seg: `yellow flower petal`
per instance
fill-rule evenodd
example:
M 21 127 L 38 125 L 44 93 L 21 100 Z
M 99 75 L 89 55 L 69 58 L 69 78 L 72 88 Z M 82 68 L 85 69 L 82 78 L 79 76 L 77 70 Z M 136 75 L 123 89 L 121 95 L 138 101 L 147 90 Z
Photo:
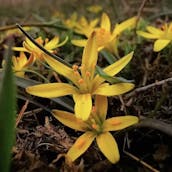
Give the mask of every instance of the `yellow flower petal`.
M 130 61 L 132 59 L 133 55 L 134 52 L 132 52 L 123 57 L 119 60 L 105 68 L 103 71 L 108 74 L 108 75 L 113 76 L 120 72 Z M 102 83 L 104 80 L 105 82 L 105 79 L 100 77 L 98 74 L 94 79 L 93 81 L 95 86 L 96 87 Z
M 96 95 L 95 101 L 95 105 L 96 113 L 102 120 L 103 122 L 105 120 L 107 112 L 108 104 L 107 97 L 106 96 L 102 96 Z
M 51 50 L 56 48 L 59 42 L 59 38 L 60 37 L 56 36 L 55 37 L 46 44 L 45 44 L 44 48 L 48 50 Z
M 154 50 L 155 52 L 159 52 L 160 51 L 168 45 L 171 41 L 172 40 L 165 40 L 159 39 L 161 40 L 156 40 L 154 44 Z
M 105 85 L 103 84 L 98 87 L 93 94 L 95 94 L 107 96 L 111 96 L 120 95 L 125 93 L 129 91 L 134 88 L 134 84 L 130 83 L 117 83 L 119 84 L 109 85 Z
M 119 39 L 118 38 L 120 37 L 116 37 L 112 39 L 105 47 L 105 49 L 106 49 L 113 54 L 114 54 L 118 57 L 119 57 L 118 48 Z
M 138 123 L 139 120 L 138 117 L 134 116 L 130 116 L 129 115 L 125 116 L 113 117 L 106 120 L 105 121 L 103 125 L 104 131 L 115 131 L 123 129 L 132 125 Z
M 92 73 L 94 73 L 95 67 L 97 63 L 98 53 L 96 38 L 96 34 L 94 31 L 89 38 L 87 42 L 86 47 L 84 49 L 82 59 L 82 65 L 84 65 L 86 71 L 88 71 Z
M 27 37 L 23 43 L 23 46 L 27 49 L 26 47 L 29 47 L 29 49 L 34 50 L 34 49 L 38 49 L 38 47 L 34 43 L 32 43 L 32 41 L 29 40 Z M 42 41 L 39 41 L 40 39 L 43 39 L 41 37 L 39 37 L 37 39 L 35 39 L 35 41 L 40 44 L 39 42 L 42 42 Z M 25 47 L 26 44 L 26 47 Z M 39 41 L 39 42 L 38 41 Z
M 74 144 L 69 150 L 67 153 L 67 157 L 68 156 L 70 157 L 72 161 L 74 161 L 87 150 L 95 138 L 95 135 L 91 132 L 87 132 L 85 133 L 78 138 Z
M 130 61 L 132 58 L 134 53 L 132 50 L 132 52 L 126 55 L 114 63 L 105 68 L 104 71 L 106 73 L 109 75 L 113 76 L 120 72 Z
M 90 22 L 90 26 L 93 28 L 98 24 L 99 20 L 100 19 L 95 19 Z
M 85 39 L 81 40 L 71 40 L 71 43 L 74 45 L 81 47 L 85 47 L 87 42 L 87 40 Z
M 61 42 L 57 44 L 56 48 L 63 46 L 65 43 L 66 45 L 67 40 L 68 42 L 69 37 L 67 35 L 64 40 Z
M 172 30 L 172 23 L 169 23 L 168 32 L 170 33 Z
M 100 23 L 101 27 L 101 28 L 105 29 L 105 30 L 110 32 L 111 30 L 111 25 L 110 20 L 107 14 L 105 13 L 103 13 L 102 16 L 101 21 L 101 25 Z
M 130 28 L 131 27 L 135 27 L 137 19 L 137 17 L 133 17 L 129 19 L 124 21 L 124 22 L 121 23 L 116 25 L 114 29 L 113 34 L 115 36 L 119 35 L 120 33 L 126 29 Z
M 146 29 L 151 33 L 155 35 L 161 35 L 165 33 L 163 31 L 152 26 L 147 26 Z
M 24 67 L 26 67 L 30 65 L 34 62 L 35 58 L 34 58 L 33 54 L 30 54 L 29 59 L 28 58 L 27 63 L 25 63 Z
M 145 38 L 151 39 L 155 39 L 159 38 L 159 35 L 156 35 L 154 34 L 141 31 L 137 31 L 137 34 Z
M 99 148 L 106 158 L 112 163 L 117 163 L 119 161 L 120 157 L 120 156 L 117 144 L 113 136 L 108 132 L 105 132 L 96 137 L 97 144 Z
M 76 88 L 74 86 L 64 83 L 50 83 L 46 84 L 43 84 L 27 87 L 26 90 L 28 93 L 36 96 L 48 98 L 53 98 L 67 95 L 76 94 L 77 92 Z
M 88 23 L 87 19 L 83 16 L 80 18 L 79 25 L 84 26 L 88 26 Z
M 42 53 L 44 51 L 41 50 L 31 42 L 30 44 L 29 44 L 24 41 L 23 43 L 23 47 L 27 50 L 27 52 L 31 53 L 38 54 Z M 35 57 L 38 58 L 40 57 Z
M 98 12 L 102 11 L 102 7 L 99 5 L 94 5 L 90 6 L 86 9 L 90 12 L 95 13 L 100 13 Z
M 75 114 L 77 118 L 84 120 L 84 121 L 88 119 L 91 112 L 92 106 L 92 102 L 91 95 L 89 94 L 74 94 L 73 96 L 75 103 L 75 108 L 74 106 L 75 112 Z
M 52 110 L 53 116 L 62 123 L 67 126 L 75 130 L 84 131 L 85 131 L 86 126 L 87 128 L 86 124 L 87 123 L 85 123 L 81 120 L 75 117 L 76 116 L 72 113 L 66 112 L 67 111 L 56 110 Z
M 17 51 L 29 52 L 28 51 L 26 48 L 22 47 L 12 47 L 12 50 Z
M 57 60 L 56 60 L 53 58 L 45 54 L 42 55 L 42 56 L 49 65 L 58 73 L 64 76 L 70 80 L 77 85 L 77 83 L 78 83 L 74 74 L 74 73 L 73 69 L 63 64 Z
M 21 68 L 24 67 L 24 66 L 27 62 L 27 58 L 25 54 L 23 53 L 25 52 L 20 52 L 20 55 L 18 59 L 18 62 Z

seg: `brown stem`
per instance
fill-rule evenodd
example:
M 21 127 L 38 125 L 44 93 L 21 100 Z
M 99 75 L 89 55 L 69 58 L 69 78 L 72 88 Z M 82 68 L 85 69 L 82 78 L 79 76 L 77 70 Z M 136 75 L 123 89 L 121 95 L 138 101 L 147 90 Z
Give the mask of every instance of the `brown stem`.
M 148 90 L 148 89 L 153 87 L 162 85 L 168 82 L 172 82 L 172 77 L 170 78 L 168 78 L 160 81 L 156 81 L 156 82 L 142 87 L 138 88 L 137 88 L 131 92 L 125 95 L 126 98 L 129 98 L 140 92 Z
M 172 124 L 170 124 L 158 119 L 146 118 L 142 116 L 141 118 L 144 120 L 140 120 L 142 121 L 134 126 L 137 128 L 140 127 L 150 128 L 161 131 L 161 132 L 166 134 L 170 136 L 172 136 Z

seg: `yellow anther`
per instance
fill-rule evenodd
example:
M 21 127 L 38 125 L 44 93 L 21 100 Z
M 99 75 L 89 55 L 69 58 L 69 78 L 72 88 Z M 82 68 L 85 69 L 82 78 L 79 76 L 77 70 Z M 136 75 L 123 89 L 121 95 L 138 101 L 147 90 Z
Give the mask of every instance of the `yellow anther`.
M 98 129 L 98 125 L 97 124 L 93 124 L 91 125 L 93 129 L 97 130 Z
M 79 148 L 77 149 L 82 149 L 83 145 L 85 144 L 85 140 L 83 139 L 79 139 L 81 140 L 77 140 L 75 144 L 75 147 Z
M 91 76 L 91 73 L 88 71 L 86 71 L 86 76 L 89 77 Z
M 84 80 L 82 78 L 78 80 L 79 85 L 80 84 L 84 83 Z
M 96 107 L 94 105 L 92 108 L 92 112 L 96 112 Z
M 79 72 L 78 71 L 74 71 L 74 75 L 77 76 L 79 75 Z
M 42 45 L 44 41 L 43 41 L 42 37 L 38 37 L 35 41 L 41 45 Z
M 73 65 L 72 67 L 74 71 L 77 71 L 79 67 L 77 66 L 79 65 Z

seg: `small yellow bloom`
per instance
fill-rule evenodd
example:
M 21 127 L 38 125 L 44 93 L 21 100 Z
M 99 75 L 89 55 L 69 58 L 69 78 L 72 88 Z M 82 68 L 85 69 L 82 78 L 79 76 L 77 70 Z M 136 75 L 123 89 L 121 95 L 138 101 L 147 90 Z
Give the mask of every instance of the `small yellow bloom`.
M 63 20 L 63 24 L 67 27 L 71 29 L 73 29 L 77 24 L 77 17 L 78 17 L 76 12 L 74 12 L 70 17 L 69 19 Z
M 50 98 L 63 96 L 68 95 L 73 95 L 75 103 L 75 108 L 74 106 L 76 117 L 85 120 L 87 120 L 90 114 L 92 107 L 92 95 L 98 95 L 113 96 L 122 94 L 127 92 L 134 88 L 134 84 L 130 83 L 119 83 L 110 85 L 109 83 L 104 83 L 105 79 L 99 75 L 95 73 L 95 69 L 97 61 L 98 56 L 96 34 L 94 31 L 88 40 L 88 42 L 84 50 L 82 58 L 82 63 L 80 67 L 75 65 L 71 68 L 65 65 L 49 56 L 44 54 L 44 58 L 47 63 L 58 73 L 62 75 L 72 81 L 73 85 L 66 83 L 53 83 L 43 84 L 29 87 L 25 90 L 29 93 L 37 96 Z M 125 56 L 111 65 L 110 65 L 103 70 L 106 73 L 111 76 L 113 76 L 122 70 L 126 66 L 133 56 L 133 51 L 131 53 Z
M 85 133 L 78 138 L 75 142 L 73 146 L 71 147 L 67 153 L 67 156 L 73 161 L 74 161 L 86 151 L 93 141 L 95 138 L 99 148 L 104 155 L 111 163 L 115 163 L 119 161 L 120 157 L 120 156 L 117 144 L 114 138 L 110 132 L 108 131 L 116 131 L 121 130 L 138 122 L 138 118 L 135 116 L 122 116 L 114 117 L 107 119 L 106 118 L 108 104 L 107 101 L 107 97 L 103 96 L 96 96 L 95 103 L 95 110 L 91 113 L 89 118 L 87 121 L 83 121 L 75 117 L 74 114 L 65 111 L 57 110 L 53 110 L 52 112 L 54 117 L 62 123 L 67 126 L 73 129 L 85 132 Z
M 92 20 L 89 22 L 83 15 L 76 24 L 74 30 L 75 32 L 79 34 L 84 35 L 88 38 L 96 27 L 99 21 L 99 19 L 97 18 L 93 20 Z
M 156 41 L 154 43 L 154 51 L 157 52 L 158 52 L 165 48 L 172 40 L 172 23 L 168 24 L 166 23 L 160 28 L 156 28 L 152 26 L 148 26 L 147 25 L 146 30 L 149 32 L 137 31 L 137 34 L 143 37 L 150 39 L 155 39 Z
M 89 6 L 87 9 L 89 12 L 97 14 L 98 13 L 102 11 L 102 7 L 99 5 L 91 5 L 93 6 Z
M 13 47 L 12 49 L 16 51 L 20 51 L 27 52 L 33 54 L 35 61 L 36 59 L 43 60 L 42 55 L 44 52 L 41 50 L 33 43 L 27 38 L 26 39 L 23 43 L 23 47 Z M 50 41 L 47 37 L 44 41 L 41 36 L 34 40 L 39 44 L 45 49 L 52 53 L 53 53 L 54 50 L 59 47 L 64 45 L 67 41 L 67 40 L 66 38 L 63 42 L 59 43 L 59 38 L 60 37 L 56 36 L 51 40 Z
M 18 29 L 9 29 L 11 30 L 7 30 L 5 33 L 5 36 L 14 35 L 21 36 L 22 34 L 20 30 Z M 31 27 L 23 27 L 24 30 L 27 31 L 31 30 Z
M 77 33 L 82 33 L 88 38 L 91 34 L 93 31 L 97 33 L 97 40 L 98 50 L 106 49 L 115 54 L 119 54 L 117 52 L 117 43 L 120 35 L 123 31 L 127 29 L 135 26 L 137 18 L 135 17 L 133 17 L 119 24 L 116 24 L 112 32 L 111 29 L 111 23 L 109 18 L 107 14 L 105 13 L 103 13 L 101 19 L 100 27 L 88 27 L 87 24 L 79 25 L 79 32 Z M 72 40 L 72 42 L 74 45 L 82 47 L 86 45 L 87 40 L 83 39 L 84 40 Z
M 13 71 L 14 71 L 16 76 L 20 77 L 24 77 L 25 71 L 22 71 L 28 68 L 33 62 L 34 59 L 32 55 L 31 54 L 28 60 L 26 56 L 24 53 L 25 52 L 20 52 L 20 53 L 19 57 L 17 57 L 13 56 L 12 59 L 12 65 Z

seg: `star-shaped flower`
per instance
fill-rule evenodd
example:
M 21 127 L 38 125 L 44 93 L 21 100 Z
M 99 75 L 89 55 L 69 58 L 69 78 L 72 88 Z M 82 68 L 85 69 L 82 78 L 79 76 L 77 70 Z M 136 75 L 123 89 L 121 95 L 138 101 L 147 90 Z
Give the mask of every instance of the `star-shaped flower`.
M 83 53 L 81 66 L 73 65 L 73 67 L 71 68 L 65 65 L 60 62 L 49 56 L 44 54 L 44 58 L 47 63 L 58 73 L 70 80 L 74 84 L 68 83 L 51 83 L 32 86 L 27 88 L 26 91 L 31 94 L 42 97 L 50 98 L 64 96 L 68 95 L 72 95 L 75 102 L 75 108 L 74 106 L 75 113 L 77 118 L 80 118 L 84 120 L 87 120 L 91 111 L 92 105 L 92 96 L 95 95 L 113 96 L 122 94 L 127 92 L 134 88 L 134 84 L 130 83 L 124 83 L 110 84 L 104 81 L 106 80 L 99 75 L 95 73 L 95 71 L 98 55 L 96 36 L 96 32 L 93 32 L 88 41 Z M 131 53 L 125 56 L 111 65 L 110 65 L 103 70 L 107 75 L 114 76 L 119 72 L 126 66 L 133 56 L 133 51 Z
M 120 23 L 121 24 L 116 24 L 112 32 L 111 29 L 111 23 L 109 18 L 107 14 L 105 13 L 103 13 L 101 19 L 100 27 L 86 27 L 86 25 L 79 25 L 78 28 L 80 34 L 82 34 L 82 33 L 88 38 L 91 34 L 93 31 L 97 33 L 97 40 L 98 50 L 106 49 L 110 51 L 111 53 L 118 54 L 117 49 L 117 44 L 120 34 L 125 30 L 129 28 L 134 27 L 136 23 L 137 17 L 133 17 L 127 20 Z M 77 46 L 83 47 L 85 46 L 87 41 L 86 39 L 81 39 L 83 40 L 72 40 L 72 43 Z
M 120 157 L 120 156 L 117 144 L 114 138 L 110 132 L 108 131 L 118 131 L 137 123 L 139 119 L 135 116 L 129 116 L 131 115 L 123 116 L 119 116 L 106 119 L 107 109 L 108 104 L 107 101 L 107 97 L 103 96 L 96 96 L 95 102 L 95 106 L 94 106 L 89 118 L 87 121 L 83 121 L 75 117 L 74 114 L 65 111 L 57 110 L 53 110 L 52 112 L 54 117 L 62 123 L 67 126 L 75 130 L 80 130 L 78 131 L 86 132 L 78 138 L 73 145 L 69 150 L 66 155 L 73 161 L 74 161 L 85 152 L 95 139 L 99 148 L 104 155 L 111 163 L 115 163 L 119 161 Z
M 155 52 L 158 52 L 165 48 L 172 40 L 172 23 L 169 24 L 165 23 L 161 28 L 157 28 L 152 26 L 148 26 L 147 25 L 146 30 L 149 32 L 137 31 L 137 34 L 143 37 L 150 39 L 155 39 L 156 41 L 154 42 L 154 46 L 153 48 Z
M 39 59 L 39 60 L 43 60 L 42 55 L 44 52 L 41 50 L 33 43 L 32 43 L 27 37 L 23 43 L 23 47 L 13 47 L 12 49 L 16 51 L 20 51 L 27 52 L 33 54 L 34 58 L 34 60 Z M 56 36 L 54 38 L 50 40 L 47 37 L 44 41 L 41 36 L 34 40 L 39 44 L 45 49 L 52 53 L 53 53 L 54 49 L 58 48 L 58 47 L 62 46 L 66 43 L 67 39 L 67 37 L 63 42 L 59 43 L 59 38 L 60 37 Z

